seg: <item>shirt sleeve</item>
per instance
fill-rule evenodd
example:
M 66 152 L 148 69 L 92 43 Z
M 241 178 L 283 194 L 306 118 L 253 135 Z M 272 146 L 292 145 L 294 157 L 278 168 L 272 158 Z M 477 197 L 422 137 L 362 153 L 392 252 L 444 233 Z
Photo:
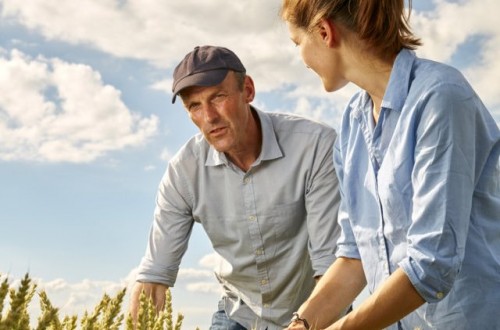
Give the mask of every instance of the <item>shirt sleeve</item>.
M 312 174 L 306 188 L 306 194 L 305 199 L 307 214 L 307 226 L 309 234 L 309 250 L 314 271 L 314 276 L 319 276 L 324 274 L 329 267 L 335 260 L 336 243 L 340 233 L 340 228 L 336 222 L 340 200 L 338 181 L 333 164 L 333 144 L 336 138 L 336 132 L 332 129 L 328 134 L 320 138 L 315 157 Z
M 475 107 L 475 95 L 471 89 L 466 86 L 446 84 L 438 86 L 422 98 L 420 119 L 415 132 L 414 165 L 412 176 L 413 195 L 412 222 L 408 231 L 408 257 L 401 261 L 400 266 L 405 272 L 416 289 L 427 302 L 437 302 L 448 294 L 460 269 L 463 259 L 469 224 L 472 200 L 475 182 L 474 176 L 477 142 L 476 138 L 477 122 Z
M 334 151 L 334 164 L 338 178 L 340 182 L 339 189 L 341 200 L 338 215 L 338 221 L 341 231 L 340 236 L 337 243 L 338 247 L 336 254 L 336 258 L 342 257 L 358 259 L 361 258 L 357 247 L 355 237 L 351 227 L 345 201 L 344 192 L 342 188 L 343 170 L 342 152 L 340 149 L 340 140 L 338 139 L 335 144 Z
M 145 254 L 140 264 L 137 277 L 137 281 L 160 283 L 173 288 L 178 273 L 181 260 L 187 248 L 194 221 L 191 214 L 191 209 L 187 200 L 187 190 L 185 185 L 188 180 L 183 176 L 182 172 L 176 169 L 175 165 L 171 162 L 168 167 L 166 172 L 162 179 L 157 193 L 156 204 L 153 221 Z

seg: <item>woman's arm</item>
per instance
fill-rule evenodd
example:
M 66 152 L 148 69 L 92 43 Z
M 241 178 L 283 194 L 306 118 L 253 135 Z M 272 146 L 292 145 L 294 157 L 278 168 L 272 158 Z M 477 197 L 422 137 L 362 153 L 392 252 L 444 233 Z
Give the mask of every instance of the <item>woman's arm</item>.
M 405 273 L 401 269 L 397 269 L 387 280 L 383 285 L 368 298 L 356 309 L 326 329 L 328 330 L 341 329 L 382 329 L 396 322 L 420 306 L 425 302 L 423 298 L 417 292 Z
M 366 285 L 366 281 L 360 260 L 340 257 L 330 267 L 317 284 L 311 295 L 298 310 L 299 317 L 306 319 L 311 329 L 320 329 L 324 328 L 338 319 L 352 303 L 353 301 Z M 288 330 L 297 330 L 305 328 L 303 322 L 297 321 L 290 324 Z

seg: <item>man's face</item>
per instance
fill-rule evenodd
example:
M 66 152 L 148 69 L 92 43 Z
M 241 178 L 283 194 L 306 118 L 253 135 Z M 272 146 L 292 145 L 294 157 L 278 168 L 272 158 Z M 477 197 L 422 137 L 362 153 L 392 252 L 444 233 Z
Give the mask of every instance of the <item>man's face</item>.
M 234 73 L 230 71 L 222 82 L 218 85 L 207 87 L 193 86 L 182 91 L 182 100 L 187 111 L 191 119 L 200 130 L 208 142 L 219 152 L 229 153 L 241 151 L 245 148 L 244 142 L 248 124 L 252 117 L 249 104 L 253 99 L 254 95 L 254 88 L 252 80 L 246 76 L 242 91 L 238 87 L 238 82 Z

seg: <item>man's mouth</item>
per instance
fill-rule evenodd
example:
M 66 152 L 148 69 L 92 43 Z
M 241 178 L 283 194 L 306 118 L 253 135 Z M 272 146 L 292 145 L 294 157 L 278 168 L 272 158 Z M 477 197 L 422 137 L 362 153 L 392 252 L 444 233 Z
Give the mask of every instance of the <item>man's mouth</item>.
M 213 136 L 217 136 L 222 134 L 226 131 L 226 127 L 218 127 L 220 128 L 216 128 L 209 131 L 209 134 Z

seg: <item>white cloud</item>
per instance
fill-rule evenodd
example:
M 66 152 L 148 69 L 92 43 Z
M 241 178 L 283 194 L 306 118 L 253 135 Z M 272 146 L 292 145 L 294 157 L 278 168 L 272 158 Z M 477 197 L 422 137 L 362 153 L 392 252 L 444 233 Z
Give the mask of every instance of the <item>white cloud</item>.
M 194 282 L 196 283 L 191 283 L 186 285 L 186 289 L 189 291 L 197 293 L 207 293 L 218 294 L 218 295 L 222 294 L 222 289 L 220 285 L 220 284 L 213 282 Z
M 160 2 L 153 0 L 106 1 L 92 0 L 70 0 L 62 2 L 55 0 L 25 0 L 21 2 L 16 0 L 2 0 L 2 16 L 17 20 L 30 29 L 39 31 L 48 39 L 59 40 L 75 44 L 88 44 L 107 53 L 119 56 L 150 60 L 159 63 L 172 64 L 189 49 L 194 45 L 209 42 L 235 41 L 239 39 L 243 30 L 247 33 L 247 41 L 268 32 L 276 26 L 278 4 L 265 0 L 257 0 L 250 2 L 236 2 L 228 0 L 219 1 L 216 6 L 209 2 L 201 2 L 194 0 Z M 230 26 L 232 33 L 227 33 Z
M 178 280 L 189 292 L 202 293 L 207 293 L 220 295 L 222 291 L 221 285 L 215 280 L 214 269 L 218 266 L 221 261 L 221 257 L 217 253 L 213 252 L 204 256 L 200 259 L 199 264 L 202 268 L 180 268 L 178 276 Z
M 85 311 L 92 312 L 105 294 L 113 297 L 123 289 L 128 289 L 122 304 L 122 312 L 127 312 L 129 303 L 129 293 L 136 279 L 137 267 L 124 278 L 117 281 L 102 281 L 85 279 L 76 283 L 72 283 L 60 278 L 48 281 L 38 278 L 30 277 L 37 286 L 36 292 L 45 291 L 50 301 L 54 307 L 59 308 L 59 317 L 70 315 L 77 315 L 80 320 Z M 184 324 L 193 328 L 200 325 L 195 323 L 201 319 L 206 321 L 210 320 L 210 316 L 214 311 L 221 292 L 221 288 L 214 278 L 213 272 L 203 269 L 187 269 L 181 268 L 178 280 L 178 284 L 172 293 L 172 297 L 174 308 L 185 315 L 186 319 Z M 29 306 L 29 312 L 33 323 L 41 313 L 38 296 L 36 294 Z M 21 279 L 8 276 L 0 273 L 0 283 L 7 277 L 11 288 L 19 288 Z M 199 298 L 196 302 L 186 300 L 186 292 Z
M 121 290 L 126 287 L 128 278 L 116 282 L 110 281 L 97 281 L 85 280 L 75 283 L 70 283 L 63 279 L 57 279 L 49 281 L 44 281 L 43 279 L 31 277 L 32 282 L 37 285 L 36 292 L 45 291 L 50 301 L 54 307 L 59 308 L 59 318 L 68 315 L 76 315 L 81 317 L 85 311 L 92 312 L 94 308 L 100 301 L 105 293 L 113 297 Z M 33 323 L 41 313 L 37 294 L 35 294 L 29 306 L 30 317 Z M 21 280 L 8 277 L 8 282 L 11 288 L 18 288 Z M 7 277 L 3 274 L 0 278 L 1 282 Z M 126 304 L 121 305 L 126 307 Z
M 49 39 L 90 46 L 115 56 L 142 59 L 163 67 L 172 68 L 187 51 L 200 44 L 216 44 L 228 46 L 239 54 L 256 83 L 258 92 L 280 90 L 285 86 L 295 85 L 308 93 L 307 98 L 330 98 L 318 85 L 316 76 L 305 69 L 296 50 L 290 41 L 285 27 L 278 17 L 279 2 L 264 0 L 240 2 L 228 0 L 221 0 L 216 4 L 194 0 L 174 1 L 134 0 L 124 1 L 70 0 L 62 2 L 57 0 L 0 0 L 2 7 L 2 17 L 15 20 Z M 479 50 L 478 61 L 470 64 L 465 73 L 489 107 L 499 108 L 500 96 L 493 83 L 500 74 L 500 68 L 496 56 L 500 51 L 500 21 L 494 16 L 500 9 L 500 2 L 493 0 L 472 0 L 456 1 L 434 0 L 436 9 L 422 12 L 413 11 L 412 22 L 415 32 L 424 40 L 424 45 L 418 52 L 423 56 L 446 62 L 450 60 L 458 47 L 475 35 L 487 36 L 483 49 Z M 169 92 L 171 80 L 156 83 L 153 87 Z M 47 145 L 49 152 L 55 148 L 65 148 L 64 144 Z M 332 101 L 334 105 L 345 104 L 346 98 L 342 97 L 340 101 Z
M 205 268 L 215 269 L 220 263 L 221 261 L 221 257 L 218 253 L 214 252 L 211 253 L 206 255 L 200 259 L 199 264 L 201 266 Z
M 278 18 L 278 3 L 273 1 L 259 0 L 241 2 L 228 0 L 221 0 L 216 4 L 194 0 L 175 1 L 133 0 L 126 1 L 70 0 L 62 2 L 55 0 L 0 0 L 3 18 L 14 20 L 50 40 L 57 40 L 71 44 L 86 45 L 115 56 L 145 60 L 160 66 L 171 68 L 189 51 L 196 45 L 209 44 L 226 45 L 239 54 L 249 71 L 257 80 L 259 91 L 271 90 L 284 84 L 299 81 L 301 73 L 305 70 L 289 39 L 284 25 Z
M 180 278 L 187 279 L 200 279 L 212 278 L 213 276 L 213 271 L 208 270 L 204 269 L 190 268 L 181 268 L 179 271 L 178 277 Z
M 485 103 L 494 113 L 498 122 L 500 122 L 500 95 L 497 82 L 500 75 L 500 64 L 498 60 L 498 54 L 500 54 L 500 21 L 496 15 L 500 10 L 500 2 L 495 0 L 478 0 L 454 1 L 435 0 L 436 10 L 416 13 L 412 17 L 412 23 L 415 33 L 423 39 L 424 44 L 418 52 L 421 56 L 444 62 L 450 62 L 461 46 L 475 37 L 482 37 L 482 43 L 478 49 L 474 49 L 473 59 L 462 70 Z
M 500 23 L 495 15 L 500 9 L 500 3 L 495 0 L 470 0 L 457 2 L 455 1 L 435 0 L 436 7 L 433 11 L 415 12 L 412 14 L 411 23 L 417 35 L 423 38 L 424 46 L 419 51 L 422 56 L 428 57 L 440 61 L 449 61 L 459 45 L 463 44 L 470 37 L 476 35 L 485 35 L 491 38 L 490 43 L 494 43 L 494 40 L 500 38 Z
M 171 92 L 173 81 L 174 80 L 169 78 L 157 82 L 150 86 L 151 89 L 162 91 L 168 94 L 168 93 L 172 93 Z
M 42 57 L 32 58 L 15 49 L 7 56 L 0 55 L 0 108 L 0 158 L 6 160 L 28 160 L 58 162 L 86 162 L 91 161 L 107 152 L 130 146 L 141 145 L 157 131 L 158 119 L 154 116 L 144 118 L 128 109 L 121 99 L 120 91 L 110 85 L 104 84 L 98 72 L 86 65 L 65 62 L 57 58 L 47 59 Z

